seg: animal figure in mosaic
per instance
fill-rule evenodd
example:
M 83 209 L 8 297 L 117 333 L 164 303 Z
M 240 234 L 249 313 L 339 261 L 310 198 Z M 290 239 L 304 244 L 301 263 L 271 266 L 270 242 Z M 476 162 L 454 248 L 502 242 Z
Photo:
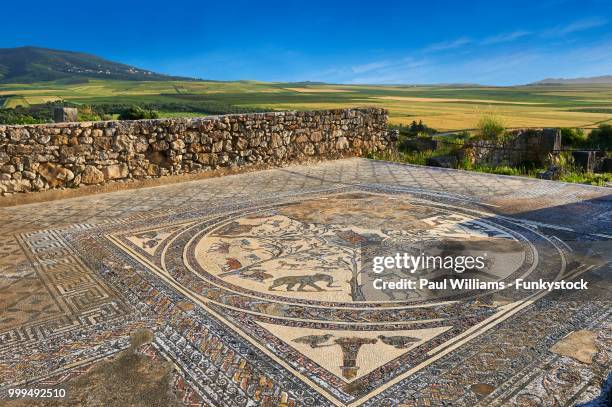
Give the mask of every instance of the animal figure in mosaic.
M 153 232 L 147 232 L 136 235 L 136 237 L 137 237 L 143 240 L 142 243 L 142 247 L 145 248 L 153 248 L 157 246 L 161 241 L 157 232 L 151 231 Z
M 151 240 L 147 240 L 142 243 L 143 248 L 153 248 L 157 246 L 159 244 L 160 240 L 152 239 Z
M 326 334 L 322 335 L 309 335 L 297 338 L 292 341 L 299 343 L 303 343 L 308 345 L 312 348 L 316 348 L 326 346 L 335 346 L 335 344 L 324 345 L 324 343 L 331 339 L 334 336 L 330 334 Z
M 218 253 L 225 254 L 229 253 L 230 245 L 230 243 L 221 241 L 212 245 L 208 251 L 210 253 Z
M 235 258 L 226 258 L 226 261 L 224 266 L 223 267 L 224 270 L 230 270 L 228 271 L 240 269 L 242 266 L 241 262 Z
M 321 273 L 317 273 L 313 275 L 308 275 L 288 276 L 276 278 L 272 283 L 268 289 L 272 291 L 277 291 L 276 288 L 285 285 L 286 287 L 286 291 L 293 291 L 293 289 L 297 284 L 298 286 L 296 291 L 305 291 L 306 287 L 310 287 L 318 291 L 325 291 L 315 283 L 322 281 L 327 283 L 326 287 L 330 288 L 335 287 L 333 284 L 334 280 L 332 276 Z
M 404 349 L 409 347 L 413 345 L 414 343 L 419 341 L 420 339 L 407 336 L 387 336 L 381 335 L 377 337 L 384 343 L 392 346 L 398 349 Z
M 273 277 L 273 275 L 265 272 L 266 271 L 260 270 L 251 270 L 248 274 L 246 273 L 241 275 L 242 278 L 251 279 L 255 281 L 262 282 L 265 280 Z

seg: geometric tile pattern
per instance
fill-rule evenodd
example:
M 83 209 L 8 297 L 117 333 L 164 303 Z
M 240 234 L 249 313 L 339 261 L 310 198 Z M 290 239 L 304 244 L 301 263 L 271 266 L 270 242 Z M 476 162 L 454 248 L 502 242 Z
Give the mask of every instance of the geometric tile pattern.
M 350 274 L 336 274 L 361 239 L 398 240 L 393 231 L 410 230 L 448 238 L 461 229 L 475 239 L 505 240 L 521 253 L 499 279 L 527 272 L 535 277 L 553 274 L 568 278 L 579 275 L 600 276 L 598 284 L 604 294 L 609 288 L 612 196 L 603 188 L 405 165 L 360 159 L 349 159 L 65 200 L 0 209 L 0 396 L 19 383 L 67 376 L 126 347 L 129 333 L 142 326 L 155 330 L 154 352 L 176 364 L 178 381 L 187 404 L 220 405 L 527 405 L 571 404 L 597 397 L 596 379 L 610 372 L 610 298 L 586 298 L 581 292 L 560 298 L 558 293 L 511 299 L 504 305 L 493 305 L 491 297 L 437 304 L 429 298 L 385 300 L 385 307 L 364 301 Z M 548 351 L 555 343 L 577 329 L 595 331 L 600 351 L 589 366 Z

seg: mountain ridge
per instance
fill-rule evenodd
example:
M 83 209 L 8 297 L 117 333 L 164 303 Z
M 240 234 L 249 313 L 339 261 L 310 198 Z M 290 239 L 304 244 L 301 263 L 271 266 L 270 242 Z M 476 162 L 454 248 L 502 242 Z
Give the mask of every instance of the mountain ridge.
M 196 78 L 161 74 L 153 71 L 118 62 L 112 61 L 89 53 L 74 51 L 59 50 L 34 46 L 24 46 L 12 48 L 0 48 L 0 83 L 21 83 L 28 84 L 36 82 L 55 81 L 64 81 L 70 83 L 77 83 L 91 79 L 102 79 L 144 81 L 166 81 L 173 80 L 194 81 L 203 80 Z M 612 84 L 612 75 L 571 78 L 547 78 L 527 84 L 527 86 L 577 84 Z M 323 82 L 299 81 L 294 84 L 323 84 Z M 459 86 L 487 86 L 480 84 L 452 84 Z M 423 86 L 415 84 L 400 84 L 404 86 Z
M 64 80 L 104 79 L 154 81 L 177 80 L 197 80 L 193 78 L 166 75 L 129 65 L 104 59 L 95 55 L 82 52 L 58 50 L 33 46 L 26 46 L 13 48 L 0 48 L 0 83 L 29 83 L 45 81 Z
M 528 85 L 545 85 L 568 84 L 612 84 L 612 75 L 603 75 L 601 76 L 588 77 L 568 78 L 546 78 L 542 80 L 531 83 Z

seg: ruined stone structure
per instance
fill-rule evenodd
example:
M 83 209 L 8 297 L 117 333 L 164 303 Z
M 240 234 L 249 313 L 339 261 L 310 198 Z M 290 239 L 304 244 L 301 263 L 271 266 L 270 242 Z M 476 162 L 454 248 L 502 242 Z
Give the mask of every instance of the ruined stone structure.
M 501 165 L 509 165 L 513 166 L 528 163 L 534 163 L 538 165 L 543 165 L 549 159 L 549 155 L 561 149 L 561 133 L 559 129 L 526 129 L 524 130 L 517 130 L 510 132 L 506 140 L 502 142 L 483 140 L 471 142 L 466 152 L 472 163 L 496 166 Z
M 274 166 L 311 160 L 358 156 L 370 151 L 381 151 L 394 146 L 393 134 L 387 134 L 387 111 L 377 108 L 298 112 L 282 112 L 219 116 L 189 119 L 168 119 L 67 123 L 15 126 L 0 126 L 0 193 L 26 192 L 61 187 L 76 187 L 82 184 L 101 184 L 112 180 L 139 179 L 212 170 L 224 167 L 234 168 L 260 164 Z
M 53 112 L 54 114 L 54 120 L 56 123 L 63 122 L 73 122 L 77 121 L 78 113 L 78 108 L 60 107 L 56 107 Z

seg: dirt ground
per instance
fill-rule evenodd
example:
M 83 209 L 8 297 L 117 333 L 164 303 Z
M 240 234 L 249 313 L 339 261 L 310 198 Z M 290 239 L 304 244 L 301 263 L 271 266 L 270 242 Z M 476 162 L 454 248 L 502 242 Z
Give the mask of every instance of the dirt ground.
M 172 390 L 172 374 L 173 366 L 169 362 L 154 360 L 147 356 L 137 352 L 137 348 L 141 345 L 150 342 L 153 338 L 153 332 L 141 329 L 132 335 L 132 343 L 130 347 L 113 358 L 96 364 L 85 374 L 69 381 L 63 386 L 66 390 L 66 399 L 46 399 L 42 400 L 22 399 L 4 401 L 6 407 L 58 407 L 62 406 L 121 407 L 135 406 L 160 407 L 172 407 L 181 405 Z

